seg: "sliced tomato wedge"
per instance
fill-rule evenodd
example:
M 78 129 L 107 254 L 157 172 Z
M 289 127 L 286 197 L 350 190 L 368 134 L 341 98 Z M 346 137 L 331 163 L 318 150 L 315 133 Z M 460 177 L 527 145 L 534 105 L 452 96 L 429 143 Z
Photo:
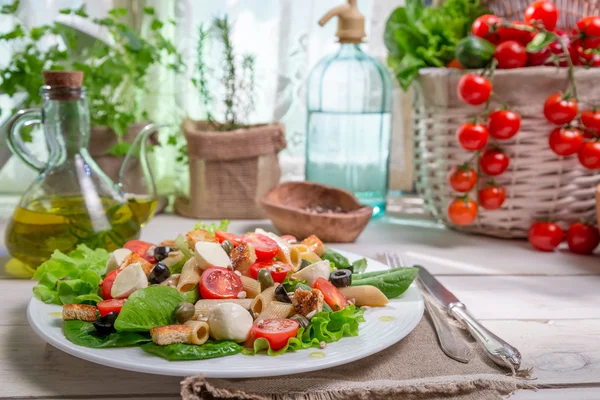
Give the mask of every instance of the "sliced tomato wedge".
M 297 238 L 295 236 L 289 235 L 284 235 L 280 238 L 286 241 L 291 244 L 297 244 L 298 242 Z
M 104 300 L 112 299 L 111 292 L 112 287 L 117 276 L 121 271 L 120 269 L 116 269 L 118 270 L 114 270 L 107 274 L 102 283 L 101 289 L 102 291 L 102 296 Z
M 289 272 L 294 268 L 289 264 L 274 260 L 270 260 L 268 261 L 260 261 L 253 264 L 250 269 L 250 274 L 253 279 L 258 279 L 258 273 L 260 269 L 266 269 L 270 272 L 274 282 L 282 283 L 285 279 Z
M 313 288 L 320 290 L 323 293 L 325 302 L 330 306 L 333 311 L 337 311 L 345 308 L 346 304 L 346 299 L 342 293 L 332 284 L 324 278 L 320 277 L 314 282 Z
M 282 348 L 287 344 L 289 339 L 296 336 L 300 326 L 297 321 L 289 319 L 282 318 L 280 319 L 268 319 L 260 321 L 254 324 L 251 331 L 251 335 L 254 339 L 265 338 L 269 343 L 272 350 L 278 350 Z
M 232 242 L 234 246 L 239 246 L 241 243 L 241 237 L 238 235 L 232 233 L 220 231 L 215 231 L 215 236 L 219 241 L 219 243 L 223 243 L 226 239 Z
M 233 299 L 238 298 L 238 294 L 243 290 L 243 285 L 240 277 L 231 270 L 227 268 L 217 267 L 212 267 L 207 269 L 202 273 L 199 285 L 200 294 L 203 299 Z
M 120 313 L 121 309 L 125 303 L 125 299 L 108 299 L 110 300 L 105 300 L 96 304 L 99 312 L 102 317 L 112 312 Z
M 157 262 L 154 256 L 154 251 L 149 251 L 154 245 L 148 242 L 137 240 L 130 240 L 123 245 L 123 248 L 129 249 L 129 250 L 143 258 L 147 261 L 153 264 Z
M 257 258 L 259 261 L 270 260 L 277 254 L 279 248 L 276 242 L 272 239 L 267 236 L 260 234 L 256 233 L 252 233 L 241 236 L 242 243 L 251 243 L 254 247 Z

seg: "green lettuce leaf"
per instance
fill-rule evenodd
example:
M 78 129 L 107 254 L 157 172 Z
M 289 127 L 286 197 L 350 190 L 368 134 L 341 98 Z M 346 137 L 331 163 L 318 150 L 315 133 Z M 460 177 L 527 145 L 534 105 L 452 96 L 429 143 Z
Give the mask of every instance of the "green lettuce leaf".
M 362 258 L 354 262 L 350 268 L 353 274 L 363 274 L 366 269 L 368 265 L 366 258 Z
M 110 253 L 103 249 L 93 250 L 84 245 L 80 245 L 67 255 L 59 251 L 54 252 L 49 260 L 40 265 L 33 278 L 39 280 L 38 284 L 33 288 L 34 295 L 42 301 L 49 304 L 70 304 L 86 302 L 93 303 L 101 300 L 97 294 L 99 283 Z
M 225 219 L 223 220 L 222 220 L 218 223 L 208 224 L 201 222 L 195 224 L 194 228 L 197 229 L 203 229 L 210 233 L 212 235 L 214 235 L 216 230 L 223 231 L 227 231 L 228 228 L 230 224 L 230 220 Z
M 406 291 L 418 274 L 418 268 L 404 268 L 400 267 L 386 271 L 380 271 L 368 273 L 353 275 L 351 286 L 371 285 L 376 287 L 384 293 L 389 299 L 398 297 Z
M 141 348 L 147 352 L 161 357 L 171 361 L 198 360 L 215 358 L 238 354 L 242 351 L 242 346 L 232 341 L 224 341 L 222 342 L 208 342 L 202 345 L 178 344 L 173 344 L 164 346 L 160 346 L 150 342 L 142 345 Z
M 180 298 L 181 296 L 182 301 L 188 302 L 194 304 L 200 299 L 198 284 L 196 284 L 191 290 L 186 292 L 180 293 Z
M 170 325 L 175 323 L 174 313 L 177 306 L 182 300 L 178 291 L 174 288 L 166 286 L 153 286 L 135 291 L 128 299 L 124 305 L 115 322 L 115 329 L 120 332 L 131 331 L 148 331 L 154 327 Z
M 99 334 L 95 329 L 92 322 L 78 321 L 75 320 L 71 321 L 65 321 L 63 329 L 66 338 L 71 342 L 77 345 L 93 348 L 128 347 L 152 341 L 148 333 L 129 332 L 114 332 L 107 335 Z

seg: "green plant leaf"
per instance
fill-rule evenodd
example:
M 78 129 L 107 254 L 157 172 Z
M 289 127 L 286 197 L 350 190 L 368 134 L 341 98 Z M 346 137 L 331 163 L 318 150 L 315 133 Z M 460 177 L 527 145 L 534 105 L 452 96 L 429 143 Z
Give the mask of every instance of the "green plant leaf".
M 123 8 L 114 8 L 109 11 L 108 10 L 108 14 L 116 18 L 119 18 L 127 15 L 127 9 Z
M 406 15 L 409 21 L 413 23 L 413 24 L 417 22 L 421 17 L 425 8 L 423 0 L 407 0 L 405 8 L 406 10 Z
M 151 30 L 159 30 L 163 27 L 163 23 L 159 20 L 158 19 L 154 19 L 151 24 L 150 26 Z
M 143 11 L 144 11 L 145 14 L 150 15 L 155 15 L 155 9 L 152 7 L 144 7 Z
M 16 0 L 12 2 L 13 3 L 3 5 L 0 9 L 0 14 L 10 15 L 15 14 L 18 9 L 20 4 L 20 0 Z
M 74 14 L 79 16 L 85 18 L 89 17 L 85 10 L 85 4 L 84 4 L 79 8 L 74 11 Z
M 72 321 L 65 321 L 63 329 L 66 338 L 71 342 L 77 345 L 92 348 L 105 348 L 126 347 L 135 346 L 144 343 L 151 342 L 150 334 L 135 332 L 115 332 L 108 334 L 99 334 L 91 322 L 79 321 L 74 320 Z
M 119 142 L 114 145 L 108 150 L 108 154 L 110 154 L 116 157 L 121 157 L 126 156 L 131 146 L 131 144 L 126 142 Z
M 411 85 L 414 80 L 418 75 L 420 69 L 426 66 L 425 62 L 417 57 L 411 54 L 406 54 L 398 65 L 394 71 L 399 82 L 401 86 L 406 91 Z
M 115 329 L 118 331 L 148 331 L 154 327 L 169 325 L 175 323 L 174 313 L 177 306 L 181 301 L 181 297 L 178 291 L 174 288 L 166 286 L 152 286 L 147 288 L 135 291 L 128 299 L 115 322 Z
M 151 342 L 142 345 L 141 348 L 148 353 L 153 354 L 171 361 L 198 360 L 215 358 L 238 354 L 242 351 L 242 346 L 232 341 L 215 342 L 211 341 L 202 345 L 178 344 L 174 344 L 163 346 L 157 345 Z
M 536 53 L 541 51 L 555 40 L 555 36 L 553 34 L 546 32 L 540 32 L 535 36 L 531 42 L 527 45 L 526 50 L 531 53 Z
M 10 40 L 25 37 L 25 33 L 23 29 L 21 24 L 17 24 L 13 30 L 0 36 L 0 40 Z

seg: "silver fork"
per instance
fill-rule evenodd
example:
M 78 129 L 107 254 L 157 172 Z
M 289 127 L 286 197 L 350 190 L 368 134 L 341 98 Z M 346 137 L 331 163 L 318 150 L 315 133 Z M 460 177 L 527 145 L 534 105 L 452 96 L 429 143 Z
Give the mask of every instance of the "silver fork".
M 441 349 L 446 355 L 455 360 L 464 363 L 468 363 L 472 355 L 471 350 L 464 338 L 460 336 L 458 329 L 450 324 L 447 318 L 442 311 L 431 302 L 427 295 L 426 291 L 418 276 L 415 280 L 416 284 L 424 298 L 424 304 L 430 316 L 436 331 Z M 405 258 L 400 255 L 386 252 L 384 256 L 388 265 L 392 268 L 403 267 L 407 266 Z

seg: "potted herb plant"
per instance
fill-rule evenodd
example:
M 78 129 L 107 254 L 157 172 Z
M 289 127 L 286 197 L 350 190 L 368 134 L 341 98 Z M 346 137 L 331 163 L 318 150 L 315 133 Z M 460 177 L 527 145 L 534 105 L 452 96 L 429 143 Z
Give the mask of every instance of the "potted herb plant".
M 190 197 L 179 196 L 175 203 L 176 211 L 185 216 L 196 218 L 261 218 L 265 216 L 258 200 L 279 182 L 281 173 L 277 154 L 286 147 L 284 126 L 278 123 L 250 125 L 248 119 L 253 111 L 256 92 L 254 70 L 255 58 L 251 55 L 240 56 L 236 53 L 231 40 L 231 24 L 226 16 L 216 18 L 210 27 L 200 26 L 197 46 L 198 62 L 195 76 L 192 81 L 198 91 L 206 119 L 198 121 L 188 119 L 182 124 L 187 145 L 182 148 L 183 158 L 187 155 L 190 173 Z M 205 55 L 208 42 L 214 38 L 223 48 L 222 68 L 209 68 Z M 222 93 L 222 105 L 224 109 L 224 119 L 220 123 L 215 118 L 215 93 Z M 223 71 L 219 78 L 219 89 L 211 90 L 209 74 L 213 71 Z

